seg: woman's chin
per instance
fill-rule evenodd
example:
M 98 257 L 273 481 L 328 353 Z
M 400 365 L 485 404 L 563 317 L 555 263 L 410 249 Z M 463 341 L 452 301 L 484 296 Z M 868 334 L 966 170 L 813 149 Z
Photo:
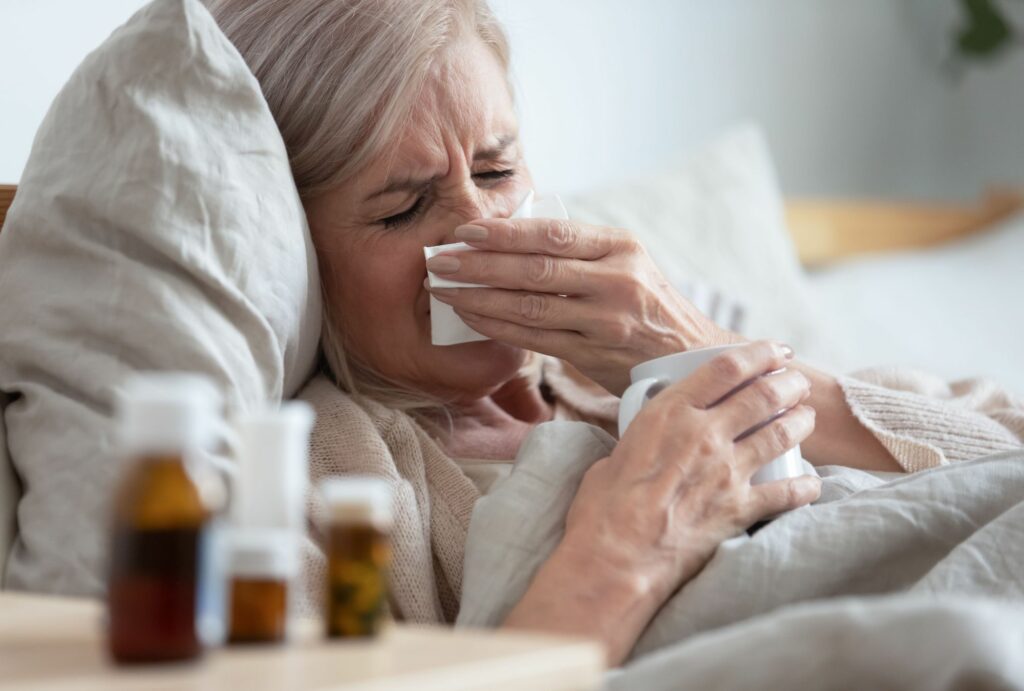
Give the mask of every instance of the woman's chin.
M 441 346 L 437 347 L 446 357 L 468 369 L 477 370 L 501 370 L 510 369 L 509 377 L 514 374 L 526 359 L 528 352 L 516 346 L 492 340 L 488 340 L 449 346 Z
M 497 358 L 501 363 L 515 363 L 517 367 L 525 360 L 527 352 L 519 347 L 493 340 L 485 340 L 451 346 L 441 346 L 453 355 L 460 358 L 469 358 L 478 361 L 482 364 L 487 361 Z

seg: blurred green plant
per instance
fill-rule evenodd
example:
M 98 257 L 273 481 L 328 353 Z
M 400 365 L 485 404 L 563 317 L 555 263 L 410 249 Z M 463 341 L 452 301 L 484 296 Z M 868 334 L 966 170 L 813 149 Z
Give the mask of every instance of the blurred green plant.
M 960 58 L 970 61 L 992 61 L 1002 56 L 1021 43 L 1021 35 L 1008 18 L 1006 8 L 997 0 L 959 0 L 966 21 L 958 30 L 955 36 L 955 50 Z

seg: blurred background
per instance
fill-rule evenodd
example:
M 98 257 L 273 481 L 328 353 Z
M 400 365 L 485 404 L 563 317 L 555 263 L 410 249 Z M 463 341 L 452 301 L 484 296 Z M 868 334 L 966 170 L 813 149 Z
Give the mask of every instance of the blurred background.
M 737 123 L 755 122 L 765 132 L 786 197 L 969 204 L 994 185 L 1024 190 L 1024 0 L 714 0 L 490 0 L 512 37 L 514 78 L 528 156 L 539 190 L 569 193 L 593 190 L 670 167 Z M 809 288 L 835 323 L 827 327 L 849 353 L 830 364 L 846 370 L 877 364 L 914 365 L 950 378 L 986 375 L 1024 396 L 1024 307 L 1018 304 L 1024 285 L 1024 215 L 1016 215 L 1015 226 L 935 249 L 861 260 L 806 271 Z M 47 106 L 81 59 L 143 4 L 145 0 L 0 0 L 0 183 L 17 183 Z
M 723 0 L 491 0 L 511 34 L 518 94 L 531 163 L 541 187 L 569 193 L 649 171 L 695 148 L 737 121 L 755 121 L 766 131 L 787 195 L 901 198 L 971 198 L 990 183 L 1024 183 L 1024 48 L 999 47 L 986 59 L 967 59 L 957 48 L 957 38 L 970 24 L 964 7 L 987 5 L 970 0 L 858 0 L 854 2 Z M 0 182 L 16 182 L 26 159 L 33 135 L 51 100 L 80 60 L 142 4 L 144 0 L 0 0 Z M 992 0 L 1018 26 L 1024 26 L 1024 1 Z M 974 20 L 978 46 L 994 35 L 992 21 Z
M 1024 48 L 998 47 L 989 59 L 968 60 L 977 53 L 959 51 L 957 38 L 970 24 L 961 0 L 858 0 L 854 2 L 723 0 L 645 0 L 627 3 L 615 0 L 495 0 L 511 32 L 531 157 L 542 179 L 558 186 L 589 187 L 618 173 L 642 171 L 680 150 L 688 150 L 738 120 L 754 120 L 766 131 L 787 195 L 950 198 L 975 196 L 988 183 L 1024 182 Z M 1003 0 L 996 7 L 1015 12 L 1019 27 L 1024 25 L 1024 2 Z

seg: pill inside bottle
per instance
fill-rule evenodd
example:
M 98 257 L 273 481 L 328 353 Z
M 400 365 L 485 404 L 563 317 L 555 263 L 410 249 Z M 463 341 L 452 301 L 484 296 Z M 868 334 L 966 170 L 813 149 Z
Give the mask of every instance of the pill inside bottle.
M 390 531 L 392 520 L 392 494 L 389 485 L 380 478 L 351 476 L 330 478 L 320 483 L 320 491 L 328 507 L 328 518 L 325 526 L 327 561 L 325 632 L 328 638 L 362 638 L 376 636 L 387 619 L 388 577 L 391 559 Z

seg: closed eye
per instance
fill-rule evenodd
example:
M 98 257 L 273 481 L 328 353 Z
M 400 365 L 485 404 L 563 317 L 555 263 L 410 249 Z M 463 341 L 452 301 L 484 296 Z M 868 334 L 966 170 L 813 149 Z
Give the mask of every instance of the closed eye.
M 414 204 L 404 211 L 382 219 L 378 222 L 383 225 L 386 229 L 392 229 L 409 224 L 416 219 L 422 211 L 425 204 L 425 195 L 418 198 Z M 478 173 L 473 175 L 474 179 L 489 181 L 499 181 L 508 179 L 513 177 L 516 173 L 516 169 L 505 169 L 507 170 L 489 171 Z
M 420 196 L 411 207 L 404 211 L 382 219 L 379 222 L 387 229 L 391 229 L 411 223 L 419 215 L 423 208 L 425 196 Z
M 506 169 L 508 170 L 491 171 L 474 174 L 473 177 L 477 179 L 492 180 L 500 180 L 512 177 L 517 172 L 513 169 Z

